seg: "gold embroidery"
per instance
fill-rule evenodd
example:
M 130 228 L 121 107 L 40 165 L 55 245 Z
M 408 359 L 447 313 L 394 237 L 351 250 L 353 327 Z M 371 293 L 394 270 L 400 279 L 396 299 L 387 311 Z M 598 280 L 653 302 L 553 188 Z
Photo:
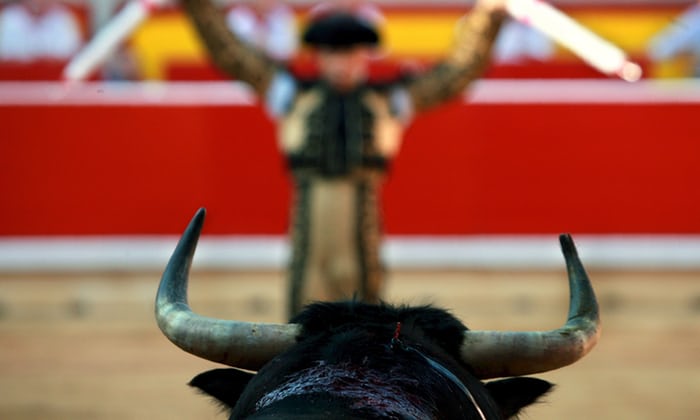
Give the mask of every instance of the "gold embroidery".
M 322 98 L 319 92 L 313 90 L 307 93 L 299 95 L 296 99 L 294 104 L 291 109 L 293 111 L 288 115 L 281 119 L 278 128 L 278 139 L 281 150 L 286 154 L 299 152 L 305 145 L 309 130 L 308 125 L 308 118 L 310 113 L 318 107 Z

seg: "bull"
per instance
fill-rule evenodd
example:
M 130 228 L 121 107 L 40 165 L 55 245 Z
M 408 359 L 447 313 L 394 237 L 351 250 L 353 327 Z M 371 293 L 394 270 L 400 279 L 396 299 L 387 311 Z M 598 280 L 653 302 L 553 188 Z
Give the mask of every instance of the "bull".
M 504 419 L 512 417 L 550 391 L 552 384 L 540 379 L 523 376 L 557 369 L 577 361 L 593 348 L 600 334 L 599 312 L 595 295 L 570 235 L 561 235 L 560 240 L 567 267 L 570 289 L 570 307 L 566 325 L 551 331 L 515 332 L 477 331 L 469 329 L 447 311 L 431 306 L 398 306 L 357 302 L 320 302 L 309 305 L 286 325 L 213 319 L 193 313 L 187 302 L 187 288 L 190 266 L 205 217 L 205 209 L 200 209 L 185 230 L 163 274 L 156 298 L 156 320 L 164 335 L 183 350 L 205 359 L 233 367 L 213 370 L 197 375 L 190 384 L 221 402 L 229 411 L 231 419 L 266 419 L 277 418 L 300 419 Z

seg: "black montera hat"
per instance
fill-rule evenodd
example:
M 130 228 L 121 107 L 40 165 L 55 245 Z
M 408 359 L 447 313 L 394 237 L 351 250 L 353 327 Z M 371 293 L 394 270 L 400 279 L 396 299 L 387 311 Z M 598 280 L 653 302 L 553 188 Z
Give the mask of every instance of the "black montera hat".
M 319 17 L 313 20 L 308 26 L 303 35 L 303 41 L 307 44 L 318 47 L 346 48 L 356 45 L 364 45 L 375 46 L 379 44 L 380 40 L 379 34 L 373 23 L 369 21 L 350 13 L 344 12 L 338 12 Z

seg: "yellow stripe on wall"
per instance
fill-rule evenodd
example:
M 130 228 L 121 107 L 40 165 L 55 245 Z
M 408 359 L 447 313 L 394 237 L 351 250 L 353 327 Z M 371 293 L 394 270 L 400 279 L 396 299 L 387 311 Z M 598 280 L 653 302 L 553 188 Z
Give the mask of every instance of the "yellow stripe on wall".
M 155 16 L 144 24 L 133 36 L 131 42 L 140 61 L 142 73 L 146 79 L 164 79 L 167 62 L 182 61 L 196 63 L 206 60 L 206 55 L 194 29 L 186 18 L 177 12 Z M 435 58 L 444 54 L 451 45 L 455 23 L 464 15 L 458 11 L 433 13 L 416 11 L 388 11 L 387 22 L 382 31 L 385 41 L 385 48 L 395 57 Z M 654 10 L 611 10 L 597 11 L 593 10 L 575 11 L 570 14 L 573 18 L 603 37 L 618 45 L 633 55 L 643 55 L 651 37 L 671 22 L 681 12 L 673 9 Z M 557 55 L 568 55 L 569 53 L 559 49 Z
M 206 54 L 194 28 L 183 15 L 172 13 L 161 16 L 156 16 L 148 21 L 139 28 L 131 39 L 131 44 L 139 60 L 143 78 L 159 80 L 164 79 L 167 63 L 173 61 L 186 61 L 197 62 L 206 60 Z
M 392 54 L 410 56 L 423 56 L 432 57 L 444 54 L 450 46 L 453 38 L 455 25 L 461 15 L 456 13 L 452 15 L 441 14 L 433 16 L 429 15 L 414 15 L 402 14 L 398 16 L 391 16 L 383 31 L 385 35 L 386 47 Z
M 649 41 L 654 35 L 674 20 L 677 14 L 663 11 L 639 11 L 632 13 L 628 11 L 609 11 L 604 13 L 589 11 L 576 13 L 572 17 L 604 38 L 614 43 L 631 54 L 640 54 L 644 52 Z

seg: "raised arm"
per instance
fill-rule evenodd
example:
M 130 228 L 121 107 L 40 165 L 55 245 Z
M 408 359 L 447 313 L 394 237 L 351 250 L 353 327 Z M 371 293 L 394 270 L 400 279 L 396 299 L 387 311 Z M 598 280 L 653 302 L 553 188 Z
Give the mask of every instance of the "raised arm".
M 414 110 L 419 112 L 440 104 L 451 99 L 463 91 L 471 81 L 479 77 L 488 63 L 491 49 L 505 15 L 501 0 L 479 0 L 469 14 L 460 20 L 457 26 L 452 48 L 447 57 L 440 61 L 433 69 L 409 82 L 408 91 L 413 102 Z
M 220 69 L 235 78 L 249 83 L 259 95 L 263 95 L 267 89 L 272 78 L 277 68 L 273 60 L 268 57 L 262 52 L 242 41 L 230 30 L 222 13 L 210 0 L 179 0 L 196 27 L 201 38 L 206 46 L 213 61 Z

